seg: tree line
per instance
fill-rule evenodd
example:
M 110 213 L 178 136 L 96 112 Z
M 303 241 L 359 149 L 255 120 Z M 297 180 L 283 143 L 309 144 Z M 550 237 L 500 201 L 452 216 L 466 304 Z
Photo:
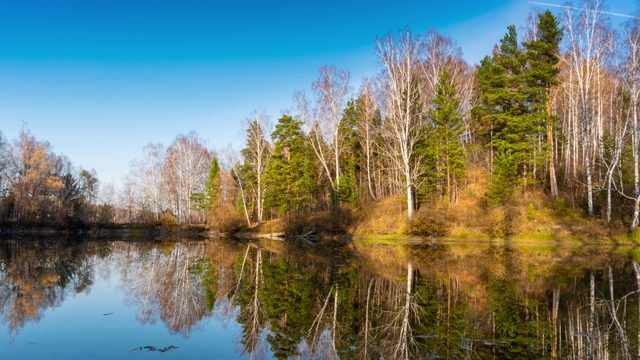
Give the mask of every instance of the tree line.
M 27 128 L 23 128 L 17 138 L 12 141 L 5 139 L 0 131 L 0 222 L 16 222 L 22 224 L 42 224 L 53 223 L 69 225 L 78 225 L 84 223 L 107 223 L 112 220 L 114 209 L 108 205 L 97 205 L 99 183 L 95 169 L 88 170 L 77 167 L 65 156 L 56 154 L 48 142 L 36 139 Z
M 115 220 L 128 222 L 169 220 L 179 223 L 253 224 L 276 218 L 284 219 L 348 206 L 357 207 L 393 196 L 402 198 L 407 219 L 422 208 L 435 206 L 444 209 L 459 202 L 471 176 L 486 178 L 486 207 L 502 207 L 527 192 L 544 192 L 550 200 L 567 203 L 591 217 L 600 217 L 609 222 L 620 221 L 633 230 L 640 221 L 640 159 L 638 105 L 640 98 L 640 25 L 636 16 L 620 26 L 611 26 L 602 0 L 586 0 L 575 6 L 568 6 L 557 17 L 549 11 L 532 13 L 523 29 L 511 26 L 479 65 L 468 65 L 454 40 L 434 30 L 416 34 L 407 29 L 376 38 L 375 45 L 381 68 L 378 75 L 361 80 L 356 90 L 351 84 L 350 71 L 333 66 L 322 66 L 309 94 L 295 92 L 292 110 L 279 115 L 275 123 L 269 115 L 258 111 L 244 121 L 245 144 L 239 152 L 229 148 L 212 151 L 195 132 L 177 136 L 172 145 L 148 144 L 141 159 L 133 161 L 122 191 L 107 202 L 116 208 Z M 4 195 L 18 192 L 16 185 L 5 180 Z

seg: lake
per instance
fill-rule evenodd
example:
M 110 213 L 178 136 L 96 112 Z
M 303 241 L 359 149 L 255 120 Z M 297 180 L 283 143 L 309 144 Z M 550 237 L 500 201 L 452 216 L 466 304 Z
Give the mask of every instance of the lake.
M 386 240 L 329 241 L 320 245 L 267 240 L 252 242 L 225 239 L 157 241 L 8 239 L 0 241 L 0 359 L 239 359 L 281 358 L 400 359 L 406 358 L 501 359 L 629 359 L 638 357 L 639 322 L 638 289 L 635 260 L 640 258 L 640 248 L 546 244 L 452 244 L 411 240 L 405 245 Z

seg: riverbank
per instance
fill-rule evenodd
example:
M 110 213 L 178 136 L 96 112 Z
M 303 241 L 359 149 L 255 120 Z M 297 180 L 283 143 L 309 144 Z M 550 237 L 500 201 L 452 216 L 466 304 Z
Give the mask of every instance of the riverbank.
M 408 237 L 419 239 L 434 239 L 456 242 L 483 241 L 487 242 L 499 240 L 534 242 L 606 243 L 613 244 L 640 244 L 640 231 L 629 232 L 625 219 L 618 219 L 607 222 L 601 218 L 589 218 L 580 207 L 561 198 L 552 199 L 542 192 L 527 192 L 507 204 L 489 207 L 480 189 L 469 188 L 456 204 L 445 204 L 437 202 L 419 209 L 410 221 L 407 219 L 404 201 L 402 197 L 390 197 L 377 202 L 362 204 L 357 208 L 342 206 L 338 209 L 285 219 L 275 219 L 242 230 L 245 236 L 268 237 L 272 234 L 288 234 L 296 236 L 312 232 L 321 236 L 330 238 L 346 234 L 352 238 L 394 241 L 400 239 L 405 242 Z
M 300 214 L 274 219 L 250 226 L 240 224 L 224 232 L 203 225 L 178 225 L 174 223 L 65 226 L 34 224 L 30 225 L 10 223 L 0 224 L 0 237 L 39 236 L 104 237 L 137 238 L 199 237 L 204 238 L 228 235 L 245 239 L 258 238 L 296 239 L 313 242 L 330 239 L 372 239 L 392 242 L 421 241 L 435 239 L 454 242 L 493 241 L 502 240 L 547 243 L 567 242 L 577 243 L 640 244 L 640 231 L 629 232 L 624 219 L 611 220 L 608 224 L 603 218 L 590 218 L 577 206 L 561 198 L 553 200 L 543 193 L 529 192 L 506 204 L 498 206 L 488 206 L 481 190 L 469 186 L 455 205 L 434 201 L 431 206 L 422 206 L 408 221 L 403 197 L 391 197 L 353 207 L 342 205 L 329 211 Z
M 53 237 L 112 238 L 133 239 L 137 240 L 145 238 L 162 238 L 175 237 L 186 238 L 207 237 L 211 235 L 207 229 L 202 225 L 192 225 L 169 228 L 158 226 L 151 226 L 139 224 L 120 224 L 98 225 L 90 225 L 79 227 L 72 227 L 58 226 L 50 224 L 33 224 L 29 225 L 17 224 L 2 224 L 0 227 L 0 237 Z

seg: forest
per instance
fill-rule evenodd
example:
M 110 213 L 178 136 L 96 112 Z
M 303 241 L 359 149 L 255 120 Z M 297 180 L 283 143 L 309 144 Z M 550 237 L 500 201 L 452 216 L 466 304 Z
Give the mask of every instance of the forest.
M 333 234 L 348 231 L 378 234 L 402 233 L 435 236 L 456 234 L 474 236 L 473 227 L 490 236 L 509 236 L 524 232 L 521 222 L 536 222 L 547 229 L 561 219 L 567 228 L 574 221 L 589 233 L 634 232 L 640 221 L 640 128 L 638 112 L 640 97 L 640 21 L 637 16 L 616 27 L 612 23 L 603 0 L 587 0 L 563 9 L 557 16 L 549 11 L 533 11 L 522 30 L 510 25 L 479 65 L 467 64 L 455 40 L 432 29 L 417 34 L 406 28 L 374 39 L 380 72 L 353 84 L 349 71 L 333 65 L 321 67 L 308 95 L 301 90 L 294 93 L 291 113 L 278 114 L 275 122 L 270 115 L 257 110 L 243 122 L 244 146 L 239 152 L 229 147 L 211 150 L 196 131 L 179 135 L 167 146 L 150 142 L 132 164 L 121 189 L 106 187 L 99 192 L 96 172 L 75 168 L 68 159 L 55 155 L 49 143 L 35 139 L 26 128 L 15 141 L 0 138 L 0 221 L 7 223 L 137 223 L 175 225 L 203 224 L 227 232 L 278 221 L 280 229 L 298 233 L 317 228 Z

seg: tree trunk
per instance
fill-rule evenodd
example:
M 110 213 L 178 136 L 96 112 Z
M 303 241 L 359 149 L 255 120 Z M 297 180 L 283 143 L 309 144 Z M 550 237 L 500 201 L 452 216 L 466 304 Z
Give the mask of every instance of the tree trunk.
M 553 199 L 555 199 L 558 195 L 557 183 L 555 171 L 553 155 L 554 155 L 553 130 L 552 118 L 551 111 L 551 99 L 548 93 L 547 112 L 547 141 L 549 149 L 548 150 L 549 177 L 550 185 L 550 192 Z

